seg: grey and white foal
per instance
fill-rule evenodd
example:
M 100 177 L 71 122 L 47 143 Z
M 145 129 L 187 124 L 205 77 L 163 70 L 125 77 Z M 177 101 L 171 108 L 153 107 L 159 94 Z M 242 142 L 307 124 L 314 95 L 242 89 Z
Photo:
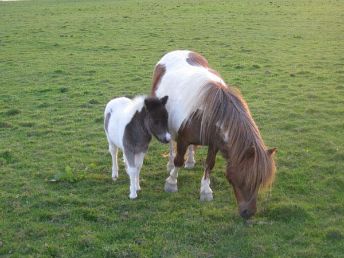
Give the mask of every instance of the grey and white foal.
M 139 182 L 139 175 L 147 149 L 153 134 L 160 142 L 167 143 L 171 140 L 171 136 L 168 131 L 168 114 L 165 107 L 168 97 L 166 96 L 160 99 L 156 97 L 142 97 L 137 97 L 132 100 L 124 97 L 116 98 L 110 101 L 105 108 L 104 119 L 104 126 L 109 145 L 109 151 L 112 157 L 112 178 L 115 182 L 118 176 L 118 163 L 117 158 L 118 148 L 122 150 L 127 173 L 130 178 L 130 193 L 129 198 L 133 199 L 137 198 L 137 191 L 141 190 Z

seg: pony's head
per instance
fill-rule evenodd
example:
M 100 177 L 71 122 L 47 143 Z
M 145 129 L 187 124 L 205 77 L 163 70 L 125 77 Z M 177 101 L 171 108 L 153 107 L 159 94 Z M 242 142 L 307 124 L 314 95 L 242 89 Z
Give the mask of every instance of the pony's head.
M 255 146 L 251 146 L 245 150 L 239 159 L 234 162 L 230 162 L 227 167 L 226 176 L 228 180 L 233 187 L 235 195 L 239 208 L 239 213 L 244 219 L 248 219 L 255 214 L 257 209 L 256 206 L 257 197 L 259 189 L 263 188 L 271 184 L 274 178 L 275 170 L 275 164 L 273 158 L 274 153 L 276 152 L 276 148 L 266 150 Z
M 147 97 L 144 101 L 144 106 L 147 112 L 147 122 L 146 126 L 150 133 L 156 137 L 160 142 L 167 143 L 171 140 L 171 136 L 168 131 L 168 113 L 165 106 L 168 100 L 168 96 L 162 98 L 152 97 Z

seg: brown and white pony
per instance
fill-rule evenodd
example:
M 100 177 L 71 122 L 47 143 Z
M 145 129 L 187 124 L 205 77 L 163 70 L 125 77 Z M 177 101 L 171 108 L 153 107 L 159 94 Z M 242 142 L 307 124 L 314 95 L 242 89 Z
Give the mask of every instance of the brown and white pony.
M 245 101 L 239 92 L 226 84 L 217 72 L 210 68 L 206 59 L 198 53 L 184 50 L 169 52 L 157 63 L 153 76 L 152 95 L 159 97 L 168 96 L 169 100 L 166 106 L 169 114 L 168 127 L 173 139 L 177 142 L 177 151 L 170 174 L 165 183 L 165 191 L 172 192 L 177 191 L 177 184 L 178 170 L 184 165 L 184 157 L 188 147 L 191 151 L 188 158 L 189 166 L 193 161 L 193 150 L 188 146 L 197 145 L 203 145 L 208 146 L 208 150 L 203 177 L 201 181 L 200 200 L 213 200 L 212 191 L 210 187 L 210 174 L 215 164 L 215 157 L 219 150 L 227 162 L 226 176 L 229 182 L 233 187 L 239 208 L 240 215 L 247 219 L 256 213 L 256 202 L 259 189 L 272 183 L 275 172 L 275 164 L 273 158 L 276 149 L 267 149 Z M 173 156 L 173 144 L 170 144 L 170 160 Z

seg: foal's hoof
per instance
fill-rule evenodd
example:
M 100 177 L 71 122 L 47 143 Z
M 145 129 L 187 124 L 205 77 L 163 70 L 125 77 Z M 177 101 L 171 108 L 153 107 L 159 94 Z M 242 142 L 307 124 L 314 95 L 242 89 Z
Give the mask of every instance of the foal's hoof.
M 133 200 L 137 198 L 137 195 L 135 191 L 135 194 L 130 194 L 129 197 L 132 201 Z
M 112 180 L 115 182 L 117 180 L 118 176 L 114 176 L 113 178 L 112 176 Z
M 177 192 L 178 190 L 177 184 L 172 184 L 166 181 L 165 184 L 164 188 L 165 192 Z
M 186 169 L 190 169 L 194 168 L 195 164 L 195 162 L 186 162 L 184 166 Z
M 206 193 L 201 193 L 200 196 L 200 201 L 212 201 L 213 199 L 213 194 L 210 192 Z

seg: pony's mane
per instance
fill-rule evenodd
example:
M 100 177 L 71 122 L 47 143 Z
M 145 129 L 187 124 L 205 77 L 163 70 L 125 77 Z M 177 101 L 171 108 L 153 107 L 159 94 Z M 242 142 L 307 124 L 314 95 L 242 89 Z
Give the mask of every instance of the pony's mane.
M 231 87 L 228 87 L 219 82 L 210 81 L 203 86 L 200 95 L 200 100 L 197 105 L 201 111 L 197 113 L 201 119 L 201 123 L 200 138 L 202 143 L 211 142 L 215 131 L 220 132 L 225 142 L 229 157 L 229 165 L 233 165 L 240 169 L 240 173 L 237 174 L 238 178 L 242 184 L 246 185 L 248 190 L 252 193 L 261 187 L 268 186 L 273 180 L 275 171 L 275 167 L 273 159 L 269 157 L 266 148 L 259 131 L 252 117 L 246 102 L 242 97 L 239 91 Z M 249 150 L 255 151 L 250 159 L 246 158 Z
M 147 96 L 143 96 L 139 95 L 141 96 L 135 96 L 132 100 L 132 101 L 128 107 L 126 107 L 132 111 L 130 112 L 134 114 L 136 111 L 140 112 L 144 106 L 144 101 L 146 97 Z

